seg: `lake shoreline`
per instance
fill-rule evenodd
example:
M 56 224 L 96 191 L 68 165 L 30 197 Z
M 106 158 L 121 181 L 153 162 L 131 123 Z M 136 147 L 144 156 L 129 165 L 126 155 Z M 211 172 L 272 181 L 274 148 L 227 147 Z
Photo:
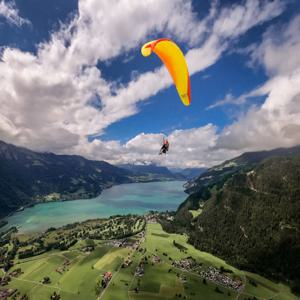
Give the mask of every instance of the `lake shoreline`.
M 82 200 L 86 200 L 86 201 L 99 197 L 103 192 L 104 191 L 113 187 L 116 186 L 124 185 L 129 184 L 143 183 L 164 182 L 170 182 L 174 181 L 179 182 L 186 182 L 186 180 L 181 180 L 175 179 L 173 180 L 151 180 L 144 182 L 134 182 L 126 183 L 112 184 L 103 188 L 100 193 L 94 195 L 90 197 L 84 198 L 80 198 L 76 197 L 67 199 L 66 198 L 50 200 L 51 201 L 41 201 L 43 200 L 38 201 L 34 201 L 27 204 L 25 204 L 21 206 L 7 215 L 3 217 L 0 217 L 0 222 L 6 222 L 6 219 L 12 216 L 21 211 L 23 211 L 28 208 L 34 207 L 35 205 L 51 203 L 64 202 L 75 201 Z
M 0 229 L 4 230 L 16 226 L 23 232 L 43 231 L 52 226 L 61 226 L 75 222 L 81 222 L 88 219 L 102 217 L 106 218 L 116 214 L 120 215 L 135 214 L 142 215 L 150 211 L 159 211 L 176 210 L 180 203 L 184 201 L 187 195 L 184 191 L 183 184 L 186 181 L 177 180 L 159 181 L 141 183 L 130 183 L 114 185 L 109 188 L 104 189 L 97 197 L 81 199 L 67 200 L 58 200 L 52 201 L 31 203 L 24 206 L 2 219 L 9 223 Z

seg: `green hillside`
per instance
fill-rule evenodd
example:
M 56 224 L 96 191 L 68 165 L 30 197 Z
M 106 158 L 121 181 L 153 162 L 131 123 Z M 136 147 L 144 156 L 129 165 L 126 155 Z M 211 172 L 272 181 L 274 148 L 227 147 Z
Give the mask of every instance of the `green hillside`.
M 277 280 L 283 280 L 292 285 L 295 291 L 299 291 L 300 269 L 300 155 L 287 155 L 267 159 L 254 163 L 244 163 L 243 167 L 228 176 L 227 169 L 223 174 L 219 172 L 214 181 L 209 184 L 197 184 L 197 191 L 191 194 L 185 202 L 181 205 L 172 222 L 163 219 L 162 223 L 167 230 L 173 232 L 186 232 L 189 236 L 189 242 L 197 248 L 214 254 L 239 268 L 246 269 Z M 196 180 L 200 181 L 202 175 Z
M 115 184 L 132 182 L 131 175 L 129 171 L 121 169 L 101 161 L 91 161 L 79 156 L 63 155 L 57 155 L 50 153 L 40 153 L 5 143 L 0 141 L 0 218 L 12 212 L 25 205 L 39 201 L 67 200 L 72 199 L 89 198 L 98 195 L 104 188 Z
M 155 217 L 147 216 L 148 222 L 144 231 L 144 218 L 131 216 L 97 220 L 93 220 L 78 224 L 66 226 L 57 230 L 53 229 L 41 235 L 40 239 L 46 244 L 54 241 L 61 236 L 68 239 L 77 234 L 77 242 L 67 249 L 52 249 L 42 254 L 26 258 L 15 257 L 13 266 L 6 273 L 0 274 L 0 283 L 5 281 L 9 277 L 9 281 L 0 288 L 0 293 L 6 291 L 13 291 L 13 297 L 24 297 L 21 299 L 46 300 L 55 294 L 61 299 L 66 300 L 70 299 L 135 300 L 170 299 L 174 300 L 183 299 L 191 300 L 254 299 L 261 300 L 265 299 L 296 300 L 297 298 L 291 294 L 287 286 L 282 284 L 273 282 L 255 274 L 238 270 L 220 259 L 206 252 L 200 251 L 187 243 L 187 235 L 169 234 L 162 229 L 161 225 L 155 222 Z M 93 232 L 104 232 L 111 227 L 110 238 L 114 238 L 120 227 L 130 232 L 131 236 L 127 238 L 108 240 L 93 236 Z M 19 241 L 24 247 L 32 245 L 37 237 L 12 234 L 10 239 Z M 111 271 L 111 279 L 103 286 L 104 275 Z

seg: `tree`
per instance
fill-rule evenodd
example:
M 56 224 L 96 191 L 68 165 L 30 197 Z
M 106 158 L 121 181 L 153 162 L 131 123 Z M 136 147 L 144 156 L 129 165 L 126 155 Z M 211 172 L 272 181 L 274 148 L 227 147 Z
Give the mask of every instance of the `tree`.
M 298 281 L 293 281 L 291 285 L 291 289 L 292 293 L 297 294 L 295 295 L 300 295 L 300 280 L 296 280 Z
M 90 239 L 86 239 L 85 242 L 86 246 L 89 247 L 95 247 L 95 243 L 94 240 Z
M 101 288 L 99 284 L 97 283 L 95 287 L 95 294 L 98 296 L 100 294 L 101 290 Z
M 217 293 L 223 294 L 223 291 L 220 290 L 219 287 L 216 287 L 215 290 Z
M 9 260 L 4 263 L 4 267 L 3 267 L 5 272 L 7 272 L 13 265 L 12 261 Z
M 47 284 L 51 283 L 50 277 L 46 276 L 47 277 L 44 277 L 42 282 L 43 284 Z
M 54 291 L 54 292 L 50 297 L 51 300 L 60 300 L 61 298 L 61 296 L 59 294 Z

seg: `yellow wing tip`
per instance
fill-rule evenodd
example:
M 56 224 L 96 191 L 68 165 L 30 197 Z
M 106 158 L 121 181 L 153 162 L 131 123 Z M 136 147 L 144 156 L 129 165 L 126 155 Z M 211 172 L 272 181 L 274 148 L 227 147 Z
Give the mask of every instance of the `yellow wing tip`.
M 189 96 L 186 94 L 182 95 L 180 95 L 181 100 L 182 102 L 185 106 L 189 106 L 191 101 L 189 100 L 191 100 Z
M 141 54 L 145 57 L 150 56 L 152 52 L 152 48 L 151 44 L 152 46 L 153 41 L 149 42 L 148 42 L 142 46 L 141 50 Z

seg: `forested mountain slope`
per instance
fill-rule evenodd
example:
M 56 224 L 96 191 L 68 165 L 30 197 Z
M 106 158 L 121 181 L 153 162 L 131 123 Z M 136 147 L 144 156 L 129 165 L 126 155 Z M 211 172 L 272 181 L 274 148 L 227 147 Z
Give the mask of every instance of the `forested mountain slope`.
M 100 193 L 103 188 L 116 184 L 133 182 L 135 179 L 131 172 L 114 166 L 102 161 L 91 161 L 79 156 L 67 155 L 57 155 L 50 153 L 38 153 L 27 149 L 4 143 L 0 141 L 0 218 L 24 205 L 38 201 L 64 200 L 94 197 Z
M 294 148 L 285 155 L 281 153 L 277 156 L 265 159 L 261 159 L 246 163 L 230 175 L 219 172 L 212 182 L 197 185 L 196 192 L 191 194 L 188 198 L 179 208 L 172 223 L 162 219 L 163 226 L 170 231 L 185 231 L 189 236 L 189 241 L 199 249 L 210 252 L 223 258 L 240 268 L 250 270 L 275 279 L 286 280 L 292 283 L 299 282 L 300 278 L 300 157 L 294 150 L 300 148 Z M 191 215 L 191 211 L 198 211 L 197 217 Z

